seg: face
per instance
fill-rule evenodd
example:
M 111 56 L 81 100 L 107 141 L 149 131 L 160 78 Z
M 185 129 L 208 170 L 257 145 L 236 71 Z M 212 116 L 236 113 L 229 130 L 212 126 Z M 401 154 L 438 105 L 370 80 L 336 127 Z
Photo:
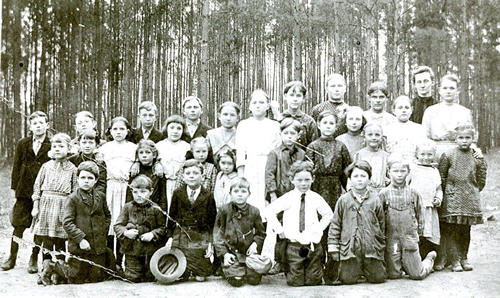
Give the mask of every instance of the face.
M 38 117 L 31 119 L 29 122 L 30 130 L 33 134 L 34 136 L 39 137 L 45 135 L 46 131 L 48 128 L 48 123 L 47 123 L 45 118 L 43 117 Z
M 77 181 L 80 189 L 85 190 L 83 191 L 88 191 L 91 189 L 92 189 L 96 182 L 96 177 L 91 173 L 87 171 L 81 171 L 78 177 Z
M 152 193 L 152 190 L 147 188 L 132 188 L 132 195 L 135 202 L 139 204 L 142 204 L 148 201 Z
M 402 163 L 398 162 L 397 162 L 393 164 L 392 165 L 389 171 L 389 175 L 391 179 L 391 182 L 397 185 L 404 185 L 406 181 L 406 177 L 408 176 L 409 172 L 409 170 L 407 166 Z
M 96 148 L 96 141 L 93 139 L 81 138 L 79 143 L 80 147 L 80 151 L 85 155 L 91 155 L 94 151 Z
M 381 112 L 383 111 L 385 107 L 385 103 L 387 99 L 387 98 L 383 92 L 379 90 L 375 90 L 372 94 L 369 95 L 369 100 L 372 110 L 376 112 Z
M 304 96 L 300 91 L 298 88 L 291 87 L 288 91 L 288 92 L 284 94 L 284 98 L 286 101 L 290 110 L 298 110 L 301 106 L 304 100 Z
M 192 167 L 185 168 L 183 174 L 183 179 L 184 183 L 192 188 L 196 188 L 201 184 L 202 176 L 201 170 L 197 167 L 196 166 L 192 166 Z
M 238 205 L 242 205 L 245 204 L 247 199 L 250 194 L 249 189 L 247 188 L 236 186 L 231 189 L 231 200 Z
M 460 149 L 469 149 L 472 143 L 473 143 L 474 137 L 473 133 L 469 132 L 458 132 L 456 138 L 456 142 Z
M 139 120 L 141 124 L 142 127 L 149 129 L 153 127 L 156 120 L 156 112 L 153 110 L 141 109 L 139 112 Z
M 458 87 L 456 82 L 451 80 L 446 79 L 442 81 L 439 91 L 440 96 L 442 100 L 448 103 L 450 103 L 454 102 L 458 95 Z
M 95 128 L 96 124 L 96 122 L 91 118 L 87 116 L 77 116 L 75 120 L 75 125 L 77 133 L 80 133 L 87 129 L 91 129 Z
M 183 127 L 181 124 L 172 122 L 173 123 L 168 124 L 167 128 L 167 132 L 168 138 L 170 141 L 177 141 L 181 138 L 183 131 Z
M 431 76 L 429 72 L 424 72 L 415 75 L 415 86 L 417 93 L 420 97 L 428 97 L 432 94 L 432 90 L 433 82 L 431 78 Z
M 221 110 L 219 114 L 219 119 L 221 123 L 222 126 L 226 128 L 231 128 L 235 127 L 238 120 L 238 114 L 236 110 L 232 107 L 230 106 L 226 106 L 221 109 Z
M 234 171 L 234 164 L 232 158 L 228 156 L 222 156 L 219 161 L 219 166 L 221 170 L 224 174 L 228 174 Z
M 346 124 L 348 131 L 354 132 L 358 132 L 361 128 L 362 124 L 362 112 L 360 111 L 348 111 L 346 115 Z
M 408 121 L 412 113 L 412 107 L 409 101 L 408 100 L 404 100 L 402 99 L 397 102 L 394 107 L 394 114 L 399 121 L 404 123 Z
M 294 129 L 290 126 L 282 130 L 281 134 L 281 138 L 284 145 L 287 146 L 291 146 L 297 142 L 299 135 L 299 133 Z
M 422 148 L 421 150 L 420 148 L 416 154 L 417 159 L 419 162 L 420 163 L 424 165 L 430 165 L 434 162 L 435 156 L 435 150 L 432 148 Z
M 251 98 L 249 105 L 249 108 L 251 112 L 254 117 L 263 117 L 269 107 L 267 100 L 267 99 L 263 94 L 257 93 L 259 94 L 254 94 Z
M 314 180 L 312 174 L 308 171 L 300 171 L 302 172 L 297 172 L 294 176 L 292 180 L 292 183 L 297 190 L 303 193 L 307 192 L 311 187 L 312 184 Z
M 128 133 L 128 131 L 127 127 L 125 123 L 121 121 L 116 121 L 112 126 L 110 131 L 111 135 L 115 141 L 124 141 Z
M 379 127 L 375 126 L 369 126 L 365 131 L 365 141 L 368 146 L 374 149 L 378 149 L 380 147 L 382 140 L 383 135 L 381 130 Z
M 148 148 L 140 148 L 137 153 L 139 160 L 139 162 L 143 165 L 152 165 L 154 157 L 154 153 Z
M 321 135 L 324 136 L 330 136 L 334 134 L 336 127 L 336 120 L 334 116 L 333 115 L 329 115 L 327 116 L 322 118 L 318 125 L 319 130 L 321 131 Z
M 68 153 L 69 147 L 68 149 L 68 144 L 67 144 L 63 142 L 53 142 L 51 145 L 51 151 L 53 155 L 53 158 L 57 160 L 62 160 L 66 158 Z
M 183 112 L 185 117 L 192 121 L 196 121 L 200 118 L 202 111 L 201 105 L 199 104 L 197 100 L 193 99 L 188 101 L 187 101 L 184 106 Z
M 342 102 L 346 91 L 346 86 L 343 80 L 339 78 L 334 78 L 329 81 L 326 86 L 327 92 L 329 99 L 335 102 Z
M 191 150 L 192 150 L 193 158 L 197 160 L 198 161 L 205 162 L 208 156 L 208 146 L 205 144 L 195 144 L 197 145 L 193 146 Z
M 358 168 L 354 168 L 350 176 L 351 182 L 352 187 L 357 190 L 365 190 L 369 184 L 370 180 L 368 173 Z

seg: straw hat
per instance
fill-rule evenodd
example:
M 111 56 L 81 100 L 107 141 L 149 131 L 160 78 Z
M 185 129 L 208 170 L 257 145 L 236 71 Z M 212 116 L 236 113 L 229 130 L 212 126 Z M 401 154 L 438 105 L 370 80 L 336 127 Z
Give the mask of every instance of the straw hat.
M 150 269 L 152 273 L 156 279 L 159 283 L 171 283 L 177 280 L 185 272 L 187 263 L 185 256 L 181 250 L 177 248 L 162 247 L 154 253 L 150 261 Z

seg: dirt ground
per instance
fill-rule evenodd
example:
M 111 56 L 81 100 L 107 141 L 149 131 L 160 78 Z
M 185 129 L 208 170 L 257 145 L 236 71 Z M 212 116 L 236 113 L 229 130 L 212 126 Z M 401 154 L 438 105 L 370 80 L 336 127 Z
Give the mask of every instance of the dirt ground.
M 454 273 L 447 270 L 431 274 L 428 278 L 422 281 L 413 281 L 408 279 L 391 280 L 379 285 L 363 284 L 348 286 L 325 286 L 294 288 L 287 286 L 283 275 L 265 276 L 259 286 L 244 286 L 240 288 L 232 288 L 221 278 L 211 278 L 205 283 L 190 282 L 165 286 L 155 283 L 131 284 L 119 281 L 108 281 L 96 284 L 80 285 L 62 285 L 45 287 L 36 285 L 37 275 L 30 275 L 26 272 L 30 249 L 26 247 L 21 247 L 17 265 L 14 269 L 6 272 L 0 270 L 0 297 L 20 297 L 29 296 L 50 297 L 157 297 L 171 296 L 192 297 L 251 297 L 274 296 L 301 297 L 418 297 L 422 296 L 435 297 L 500 297 L 500 149 L 495 149 L 486 156 L 489 165 L 487 185 L 482 195 L 485 218 L 492 216 L 497 220 L 487 222 L 482 225 L 473 227 L 469 258 L 474 267 L 474 271 L 468 272 Z M 0 172 L 0 258 L 4 259 L 8 252 L 11 229 L 8 219 L 8 213 L 13 202 L 9 188 L 10 184 L 10 168 L 4 167 Z M 25 239 L 32 239 L 32 235 L 25 235 Z

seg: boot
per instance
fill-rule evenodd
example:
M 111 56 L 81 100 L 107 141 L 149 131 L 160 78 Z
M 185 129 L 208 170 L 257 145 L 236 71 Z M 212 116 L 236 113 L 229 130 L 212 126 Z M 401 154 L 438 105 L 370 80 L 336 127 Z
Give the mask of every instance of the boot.
M 452 262 L 452 271 L 455 272 L 462 272 L 463 270 L 462 266 L 458 260 L 456 260 Z
M 38 263 L 37 265 L 38 258 L 38 254 L 32 253 L 30 257 L 30 258 L 28 266 L 28 272 L 29 274 L 33 274 L 38 272 Z
M 460 261 L 462 267 L 464 271 L 472 271 L 473 269 L 472 265 L 468 262 L 468 259 L 463 259 L 462 261 L 461 259 L 461 263 Z
M 10 255 L 8 259 L 2 263 L 1 267 L 0 265 L 1 270 L 6 271 L 11 269 L 15 267 L 17 255 Z

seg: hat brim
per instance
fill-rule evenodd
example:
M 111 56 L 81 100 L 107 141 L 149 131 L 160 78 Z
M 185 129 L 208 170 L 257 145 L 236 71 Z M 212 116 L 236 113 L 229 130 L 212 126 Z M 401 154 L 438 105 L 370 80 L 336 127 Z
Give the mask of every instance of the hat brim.
M 177 280 L 185 272 L 187 263 L 185 256 L 181 250 L 177 248 L 173 248 L 169 249 L 166 247 L 162 247 L 153 254 L 150 261 L 150 269 L 152 273 L 156 279 L 159 283 L 171 283 Z

